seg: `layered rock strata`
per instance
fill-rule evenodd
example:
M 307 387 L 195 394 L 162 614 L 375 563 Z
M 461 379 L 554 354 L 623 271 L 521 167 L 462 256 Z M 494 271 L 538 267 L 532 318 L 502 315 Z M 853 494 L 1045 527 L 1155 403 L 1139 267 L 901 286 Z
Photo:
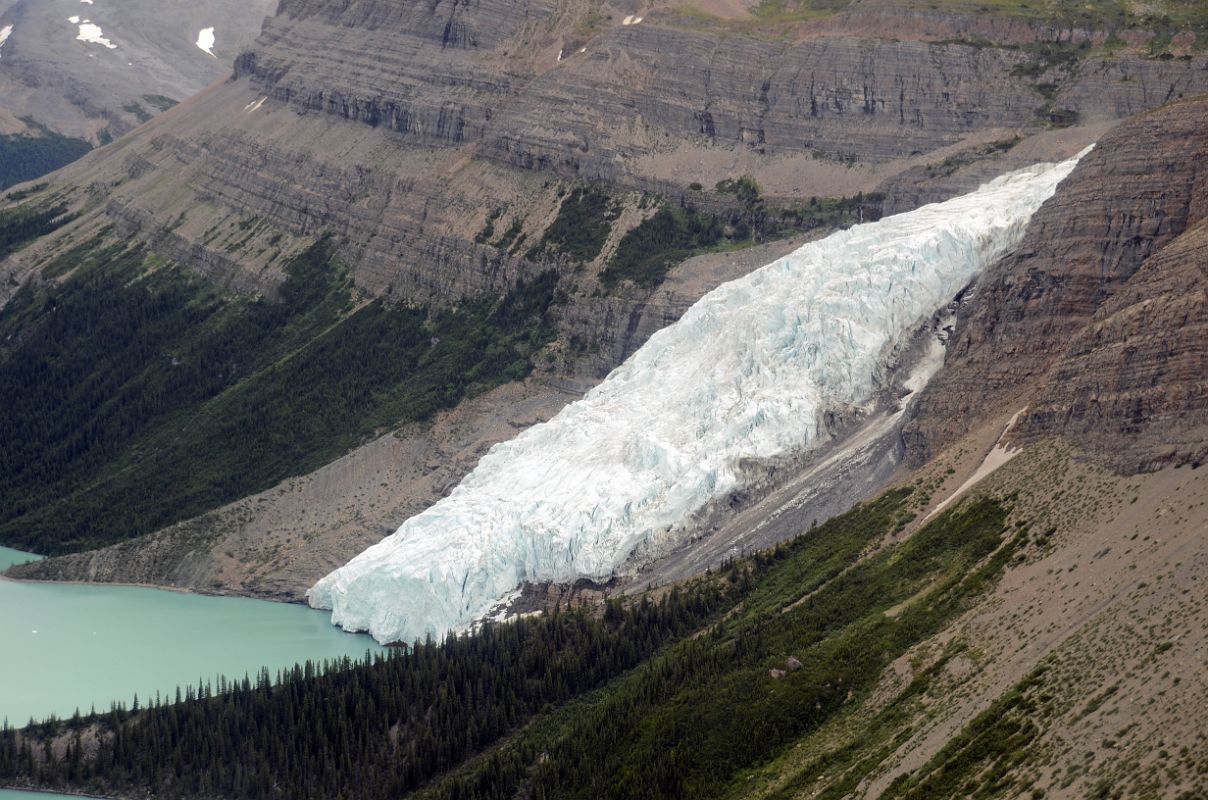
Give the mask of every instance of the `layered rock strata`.
M 963 308 L 945 368 L 919 400 L 919 414 L 907 433 L 918 463 L 991 411 L 1028 406 L 1012 434 L 1021 441 L 1052 433 L 1067 434 L 1121 468 L 1132 470 L 1203 458 L 1205 412 L 1205 270 L 1203 219 L 1208 203 L 1208 99 L 1200 98 L 1172 104 L 1118 126 L 1081 162 L 1066 184 L 1035 216 L 1020 248 L 981 279 L 975 298 Z

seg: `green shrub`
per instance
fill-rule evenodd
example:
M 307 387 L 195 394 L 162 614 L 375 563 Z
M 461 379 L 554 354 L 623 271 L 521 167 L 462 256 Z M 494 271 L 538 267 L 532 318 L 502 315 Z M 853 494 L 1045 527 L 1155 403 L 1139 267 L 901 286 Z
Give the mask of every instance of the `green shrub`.
M 141 98 L 154 108 L 161 112 L 166 111 L 178 104 L 177 100 L 163 95 L 155 94 L 146 94 Z
M 574 261 L 583 263 L 592 261 L 598 256 L 611 230 L 611 223 L 619 216 L 620 206 L 606 194 L 593 186 L 575 188 L 564 197 L 556 217 L 545 231 L 541 240 L 526 253 L 526 259 L 537 260 L 563 255 Z
M 610 290 L 625 279 L 645 288 L 651 288 L 658 285 L 671 267 L 698 252 L 718 245 L 727 239 L 724 225 L 718 217 L 688 209 L 664 206 L 626 234 L 620 241 L 616 252 L 600 275 L 603 283 Z M 749 238 L 749 229 L 733 233 L 729 241 L 741 242 Z

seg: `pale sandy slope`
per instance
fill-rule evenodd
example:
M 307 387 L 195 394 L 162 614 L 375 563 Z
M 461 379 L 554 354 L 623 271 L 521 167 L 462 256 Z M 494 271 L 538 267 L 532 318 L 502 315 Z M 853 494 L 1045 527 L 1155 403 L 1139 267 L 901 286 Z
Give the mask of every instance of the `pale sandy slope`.
M 1017 760 L 1007 771 L 1012 790 L 991 796 L 1052 798 L 1111 797 L 1203 797 L 1208 790 L 1208 729 L 1203 722 L 1208 703 L 1208 470 L 1170 467 L 1152 474 L 1122 477 L 1077 459 L 1060 443 L 1048 442 L 1030 446 L 966 493 L 1015 498 L 1011 520 L 1029 530 L 1029 542 L 992 592 L 941 633 L 894 661 L 868 702 L 837 719 L 754 776 L 747 797 L 770 797 L 792 784 L 793 777 L 828 757 L 839 765 L 788 794 L 806 798 L 855 774 L 861 779 L 847 797 L 878 798 L 897 776 L 926 770 L 929 761 L 971 731 L 970 723 L 1031 678 L 1033 705 L 1023 718 L 1037 726 L 1037 735 L 1003 757 Z M 919 516 L 943 502 L 979 467 L 1005 421 L 996 419 L 956 445 L 911 479 L 931 495 Z M 876 767 L 856 768 L 848 746 L 866 740 L 873 729 L 872 743 L 855 753 L 875 756 Z M 926 691 L 909 700 L 906 691 L 916 681 L 931 681 Z M 989 776 L 990 761 L 974 775 Z M 884 716 L 895 708 L 905 716 Z

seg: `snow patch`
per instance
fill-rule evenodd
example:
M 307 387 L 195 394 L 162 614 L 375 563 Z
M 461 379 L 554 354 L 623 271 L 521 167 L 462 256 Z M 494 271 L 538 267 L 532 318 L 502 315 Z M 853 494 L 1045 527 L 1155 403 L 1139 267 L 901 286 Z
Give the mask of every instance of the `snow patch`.
M 78 34 L 76 39 L 88 43 L 99 44 L 109 49 L 115 49 L 117 46 L 105 37 L 101 28 L 97 25 L 92 23 L 88 20 L 83 20 L 78 26 Z
M 80 2 L 85 4 L 92 5 L 94 4 L 92 0 L 80 0 Z
M 5 43 L 11 35 L 13 31 L 13 25 L 9 24 L 0 28 L 0 49 L 2 49 Z
M 200 29 L 195 45 L 200 49 L 213 57 L 216 57 L 212 50 L 215 43 L 214 27 Z
M 630 15 L 625 17 L 622 21 L 622 26 L 628 26 L 637 24 L 641 23 L 643 18 L 640 16 Z
M 66 20 L 72 24 L 78 24 L 81 18 L 77 15 L 73 15 Z
M 1019 454 L 1022 450 L 1009 448 L 1005 443 L 1005 439 L 1019 417 L 1026 410 L 1026 406 L 1012 416 L 989 452 L 971 476 L 958 488 L 931 511 L 923 520 L 925 522 L 937 515 L 956 500 L 960 498 L 970 488 L 991 474 Z
M 872 410 L 895 357 L 923 324 L 986 266 L 1018 243 L 1030 217 L 1075 165 L 1077 157 L 1058 165 L 1040 165 L 1008 174 L 968 195 L 830 235 L 704 296 L 675 324 L 663 329 L 591 391 L 550 420 L 492 448 L 452 493 L 317 583 L 307 594 L 312 607 L 332 609 L 332 622 L 350 630 L 367 630 L 381 642 L 410 641 L 465 628 L 486 615 L 523 582 L 605 580 L 629 563 L 665 553 L 684 540 L 692 515 L 745 486 L 744 461 L 804 453 L 827 441 L 827 416 Z M 916 391 L 939 364 L 932 352 L 910 387 Z
M 267 99 L 267 95 L 247 104 L 243 109 L 246 113 L 250 113 L 260 108 Z

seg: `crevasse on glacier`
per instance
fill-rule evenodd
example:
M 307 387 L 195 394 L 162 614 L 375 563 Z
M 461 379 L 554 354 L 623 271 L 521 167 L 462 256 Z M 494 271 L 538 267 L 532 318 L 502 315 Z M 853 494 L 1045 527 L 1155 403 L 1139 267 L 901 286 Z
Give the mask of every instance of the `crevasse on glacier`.
M 1006 175 L 965 196 L 835 233 L 707 294 L 675 324 L 661 330 L 593 390 L 549 420 L 493 448 L 451 494 L 318 582 L 307 594 L 312 606 L 332 609 L 332 621 L 350 630 L 367 630 L 380 641 L 408 641 L 468 626 L 524 582 L 608 578 L 637 548 L 654 553 L 675 545 L 692 513 L 741 486 L 740 461 L 802 452 L 820 443 L 825 412 L 871 404 L 892 351 L 990 262 L 1017 243 L 1029 218 L 1074 167 L 1077 158 L 1055 165 L 1039 165 Z

